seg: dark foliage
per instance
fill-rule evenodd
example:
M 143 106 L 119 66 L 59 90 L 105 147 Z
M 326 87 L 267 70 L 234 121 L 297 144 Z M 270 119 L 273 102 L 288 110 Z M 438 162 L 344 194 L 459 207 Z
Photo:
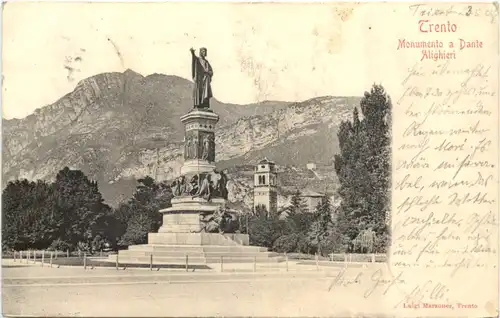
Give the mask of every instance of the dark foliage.
M 139 184 L 132 198 L 127 203 L 121 204 L 115 213 L 115 217 L 120 221 L 120 225 L 115 236 L 121 237 L 118 245 L 125 246 L 136 244 L 143 244 L 147 242 L 147 234 L 151 232 L 157 232 L 162 223 L 162 218 L 159 210 L 169 207 L 172 196 L 171 188 L 165 183 L 156 183 L 150 176 L 138 180 Z
M 99 234 L 104 238 L 109 234 L 104 224 L 111 214 L 111 208 L 104 203 L 96 182 L 89 180 L 80 170 L 71 170 L 66 167 L 58 173 L 54 183 L 48 183 L 44 181 L 30 182 L 26 180 L 18 180 L 9 182 L 2 194 L 2 244 L 5 249 L 43 249 L 53 247 L 71 249 L 75 249 L 80 242 L 89 243 Z
M 335 170 L 339 179 L 340 185 L 338 193 L 342 200 L 337 219 L 337 225 L 341 233 L 345 234 L 351 242 L 363 231 L 372 228 L 378 237 L 387 237 L 387 229 L 385 219 L 386 213 L 390 208 L 390 154 L 391 102 L 381 85 L 374 85 L 370 92 L 366 92 L 360 104 L 362 115 L 361 120 L 357 107 L 354 111 L 352 121 L 342 122 L 338 134 L 340 150 L 340 154 L 335 155 Z

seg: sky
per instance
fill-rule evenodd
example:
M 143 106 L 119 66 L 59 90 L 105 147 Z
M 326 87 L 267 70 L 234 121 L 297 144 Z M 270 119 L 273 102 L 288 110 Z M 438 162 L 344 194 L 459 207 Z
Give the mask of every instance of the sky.
M 255 4 L 203 3 L 120 3 L 11 3 L 4 7 L 3 54 L 3 77 L 2 116 L 7 119 L 25 117 L 36 109 L 52 103 L 73 90 L 80 80 L 103 72 L 121 72 L 131 69 L 143 75 L 158 73 L 190 78 L 190 48 L 208 47 L 208 59 L 214 69 L 213 86 L 214 97 L 222 102 L 242 104 L 268 100 L 298 101 L 325 95 L 361 95 L 375 82 L 382 82 L 384 69 L 372 54 L 377 45 L 384 44 L 383 21 L 376 21 L 366 6 L 350 7 L 346 5 Z

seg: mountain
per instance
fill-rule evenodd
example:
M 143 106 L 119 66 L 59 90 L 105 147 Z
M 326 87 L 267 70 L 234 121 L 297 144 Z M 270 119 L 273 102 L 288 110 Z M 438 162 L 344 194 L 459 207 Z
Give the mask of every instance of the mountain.
M 191 98 L 192 82 L 179 77 L 157 74 L 146 76 L 128 70 L 123 73 L 104 73 L 80 81 L 74 90 L 54 103 L 38 109 L 32 114 L 22 119 L 3 120 L 3 182 L 17 178 L 38 179 L 52 179 L 60 169 L 66 166 L 80 169 L 92 178 L 98 181 L 103 195 L 109 203 L 114 204 L 130 196 L 138 178 L 149 175 L 159 180 L 169 180 L 176 176 L 182 163 L 183 126 L 179 118 L 192 108 Z M 331 176 L 333 154 L 338 151 L 336 132 L 340 121 L 350 116 L 353 107 L 361 100 L 356 97 L 322 97 L 295 103 L 272 101 L 246 105 L 225 104 L 214 99 L 210 105 L 220 117 L 217 133 L 216 148 L 218 164 L 221 168 L 234 168 L 232 175 L 250 188 L 252 177 L 241 178 L 248 166 L 265 156 L 283 166 L 293 167 L 301 171 L 305 169 L 305 164 L 312 161 L 326 168 L 327 174 Z M 327 177 L 321 183 L 334 183 L 334 177 Z

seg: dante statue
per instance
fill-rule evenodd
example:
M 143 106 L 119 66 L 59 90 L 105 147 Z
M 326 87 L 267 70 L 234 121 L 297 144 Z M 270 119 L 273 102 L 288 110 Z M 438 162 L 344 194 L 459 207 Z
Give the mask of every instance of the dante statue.
M 194 105 L 195 108 L 209 108 L 209 101 L 212 96 L 211 81 L 213 74 L 213 70 L 210 64 L 206 58 L 207 54 L 207 48 L 200 48 L 199 53 L 199 57 L 195 55 L 195 50 L 191 47 L 192 63 L 192 76 L 194 83 L 194 89 L 193 93 Z

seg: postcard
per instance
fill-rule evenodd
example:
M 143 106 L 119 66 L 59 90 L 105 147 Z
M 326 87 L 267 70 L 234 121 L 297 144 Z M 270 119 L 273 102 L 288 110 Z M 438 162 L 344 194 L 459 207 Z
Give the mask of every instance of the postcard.
M 498 317 L 498 178 L 499 32 L 497 3 L 257 3 L 9 2 L 3 4 L 2 79 L 2 313 L 6 316 L 163 317 L 225 316 L 236 317 Z

